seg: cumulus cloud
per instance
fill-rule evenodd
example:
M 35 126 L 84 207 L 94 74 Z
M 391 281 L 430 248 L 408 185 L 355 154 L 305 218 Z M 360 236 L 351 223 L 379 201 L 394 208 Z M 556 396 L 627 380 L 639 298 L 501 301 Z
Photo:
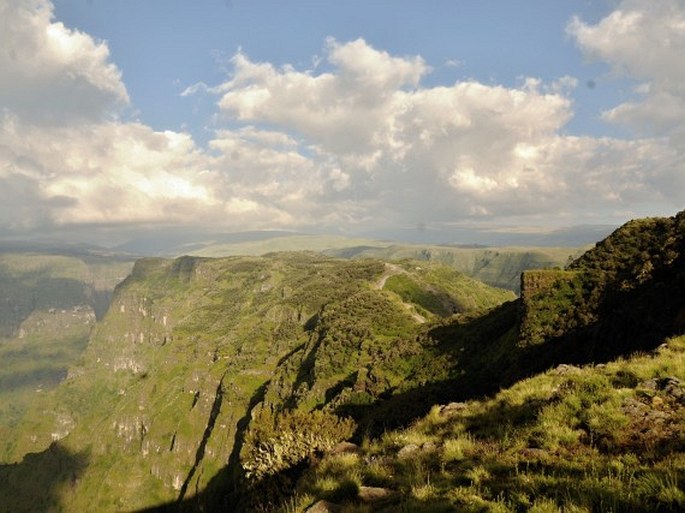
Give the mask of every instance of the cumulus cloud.
M 312 208 L 326 206 L 331 211 L 341 211 L 352 203 L 357 208 L 347 211 L 346 221 L 364 223 L 382 220 L 389 223 L 444 222 L 466 218 L 504 218 L 510 216 L 548 216 L 571 215 L 603 205 L 618 209 L 641 202 L 678 201 L 666 184 L 676 178 L 671 167 L 676 158 L 662 140 L 627 141 L 563 136 L 563 127 L 573 115 L 571 94 L 578 81 L 567 76 L 547 85 L 530 77 L 514 88 L 468 81 L 440 87 L 422 88 L 420 81 L 431 69 L 420 57 L 392 57 L 359 40 L 344 43 L 328 40 L 326 59 L 332 70 L 316 74 L 287 66 L 279 69 L 268 63 L 253 62 L 241 51 L 234 57 L 232 78 L 212 90 L 221 95 L 218 104 L 225 116 L 251 124 L 274 126 L 305 141 L 313 149 L 306 166 L 319 185 L 307 193 Z
M 465 220 L 550 219 L 568 223 L 589 212 L 633 209 L 637 204 L 683 204 L 685 188 L 682 176 L 683 146 L 676 143 L 677 122 L 666 118 L 682 106 L 681 65 L 659 41 L 647 50 L 649 35 L 637 36 L 644 27 L 652 31 L 668 14 L 673 47 L 679 48 L 678 3 L 663 2 L 673 8 L 635 10 L 642 3 L 627 1 L 596 26 L 573 19 L 568 29 L 585 52 L 644 82 L 638 98 L 605 114 L 607 119 L 633 123 L 642 115 L 660 128 L 659 136 L 630 140 L 567 136 L 563 129 L 573 114 L 574 77 L 562 77 L 548 84 L 528 77 L 513 88 L 470 80 L 428 88 L 421 84 L 432 68 L 419 56 L 394 56 L 359 39 L 348 42 L 327 39 L 322 60 L 313 71 L 255 61 L 241 50 L 233 57 L 230 77 L 213 87 L 199 82 L 182 94 L 215 94 L 224 127 L 217 130 L 206 147 L 199 147 L 188 133 L 156 131 L 141 123 L 126 121 L 116 115 L 129 100 L 119 69 L 111 62 L 107 44 L 56 22 L 48 0 L 5 0 L 0 7 L 0 95 L 4 109 L 0 117 L 0 230 L 19 232 L 65 226 L 181 224 L 231 230 L 263 228 L 378 229 L 399 225 L 446 223 Z M 651 59 L 677 62 L 669 72 L 650 64 Z M 644 65 L 632 65 L 627 57 L 642 49 Z M 664 112 L 651 105 L 658 100 Z
M 59 22 L 54 21 L 53 5 L 46 0 L 7 0 L 0 3 L 0 104 L 25 118 L 38 121 L 60 123 L 77 118 L 98 119 L 111 108 L 112 102 L 127 103 L 129 99 L 118 68 L 109 61 L 109 51 L 106 43 L 96 41 L 88 35 L 78 31 L 69 29 Z
M 566 29 L 574 37 L 578 45 L 589 57 L 608 63 L 616 74 L 634 78 L 642 83 L 635 89 L 636 98 L 620 105 L 604 113 L 605 120 L 630 126 L 642 134 L 665 135 L 682 128 L 685 117 L 685 19 L 685 4 L 678 0 L 666 0 L 655 2 L 647 0 L 622 0 L 612 13 L 593 26 L 575 17 Z
M 232 213 L 245 213 L 250 201 L 234 196 L 222 187 L 223 179 L 212 167 L 213 157 L 197 148 L 189 134 L 168 131 L 158 132 L 143 124 L 118 121 L 118 109 L 129 101 L 119 70 L 110 60 L 107 43 L 94 41 L 89 35 L 68 28 L 54 20 L 53 6 L 45 0 L 7 0 L 0 3 L 0 97 L 0 217 L 3 231 L 14 233 L 76 225 L 114 225 L 183 223 L 204 224 L 231 218 Z

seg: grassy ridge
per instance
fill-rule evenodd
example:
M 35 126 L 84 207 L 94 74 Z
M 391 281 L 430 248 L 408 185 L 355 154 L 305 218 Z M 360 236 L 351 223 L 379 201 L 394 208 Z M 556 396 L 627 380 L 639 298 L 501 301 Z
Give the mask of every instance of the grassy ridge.
M 283 511 L 299 511 L 321 498 L 344 504 L 347 512 L 529 511 L 544 512 L 569 511 L 681 511 L 685 504 L 685 337 L 672 339 L 654 354 L 619 360 L 606 365 L 578 367 L 563 366 L 522 381 L 487 400 L 438 406 L 408 429 L 388 432 L 378 440 L 366 441 L 359 451 L 328 456 L 300 479 L 293 499 Z M 363 487 L 383 487 L 393 491 L 388 500 L 375 504 L 362 501 Z

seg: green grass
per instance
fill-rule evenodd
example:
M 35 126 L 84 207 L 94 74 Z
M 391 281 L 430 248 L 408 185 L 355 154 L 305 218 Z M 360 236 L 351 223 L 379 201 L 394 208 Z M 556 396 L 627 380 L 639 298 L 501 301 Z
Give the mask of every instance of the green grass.
M 636 511 L 681 511 L 685 506 L 685 407 L 679 394 L 685 392 L 685 340 L 684 336 L 671 340 L 655 354 L 622 359 L 605 365 L 551 371 L 522 381 L 487 400 L 470 402 L 450 413 L 443 413 L 439 407 L 407 429 L 390 432 L 375 441 L 367 442 L 359 456 L 331 455 L 307 472 L 297 485 L 296 496 L 308 498 L 298 511 L 327 494 L 320 483 L 330 490 L 352 479 L 359 486 L 387 486 L 399 493 L 394 503 L 370 509 L 374 511 Z M 652 387 L 652 382 L 667 377 L 678 379 L 680 392 Z M 356 504 L 356 496 L 340 501 Z

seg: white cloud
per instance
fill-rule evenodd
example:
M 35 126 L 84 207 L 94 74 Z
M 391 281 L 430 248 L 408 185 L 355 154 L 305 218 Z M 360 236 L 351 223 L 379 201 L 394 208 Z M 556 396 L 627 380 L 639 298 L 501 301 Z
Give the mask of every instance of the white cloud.
M 612 13 L 593 26 L 575 17 L 566 29 L 575 39 L 579 47 L 591 58 L 606 62 L 611 66 L 614 73 L 636 79 L 642 83 L 636 90 L 636 98 L 604 113 L 604 119 L 633 127 L 641 134 L 663 135 L 682 130 L 685 111 L 685 13 L 685 4 L 679 0 L 622 0 Z
M 0 11 L 0 70 L 0 96 L 5 110 L 0 114 L 0 230 L 20 231 L 79 225 L 152 225 L 176 223 L 220 229 L 343 227 L 349 230 L 453 222 L 468 219 L 565 219 L 598 210 L 626 211 L 644 203 L 683 205 L 685 185 L 682 175 L 683 152 L 671 128 L 660 138 L 625 140 L 565 136 L 562 129 L 574 113 L 571 93 L 577 82 L 569 76 L 548 84 L 527 77 L 515 88 L 470 81 L 425 88 L 421 82 L 431 69 L 420 56 L 398 57 L 372 47 L 362 39 L 345 43 L 327 39 L 324 55 L 313 71 L 253 61 L 241 50 L 232 58 L 232 73 L 227 81 L 212 88 L 200 82 L 182 94 L 218 94 L 218 107 L 229 128 L 217 130 L 206 148 L 199 148 L 188 134 L 161 130 L 107 116 L 129 101 L 120 71 L 111 63 L 107 45 L 53 21 L 52 6 L 44 0 L 4 1 Z M 678 80 L 679 64 L 670 72 L 640 66 L 641 76 L 621 62 L 620 33 L 607 41 L 595 28 L 575 19 L 568 28 L 585 50 L 638 77 L 646 84 L 636 101 L 619 106 L 606 117 L 636 120 L 638 111 L 647 118 L 668 128 L 667 115 L 677 113 L 683 97 Z M 627 33 L 637 24 L 629 14 L 609 16 L 597 26 Z M 650 104 L 670 94 L 674 103 L 661 112 Z
M 27 119 L 59 123 L 76 118 L 98 119 L 116 103 L 128 103 L 128 96 L 117 67 L 109 61 L 109 51 L 106 43 L 94 41 L 88 34 L 66 28 L 62 23 L 53 21 L 53 5 L 46 0 L 6 0 L 0 3 L 0 105 Z
M 119 69 L 110 62 L 107 45 L 53 20 L 53 5 L 43 0 L 4 0 L 0 5 L 0 95 L 3 108 L 0 115 L 0 231 L 21 232 L 77 225 L 120 225 L 180 223 L 202 225 L 218 223 L 233 227 L 248 222 L 258 225 L 260 216 L 245 217 L 260 210 L 260 204 L 239 194 L 240 188 L 226 186 L 227 177 L 220 166 L 221 160 L 198 148 L 188 134 L 169 131 L 158 132 L 140 123 L 116 121 L 117 108 L 129 102 Z M 294 144 L 283 134 L 244 129 L 244 138 L 288 146 Z
M 333 69 L 316 74 L 287 67 L 278 69 L 267 63 L 252 62 L 243 52 L 233 57 L 234 69 L 230 80 L 214 89 L 220 96 L 219 105 L 225 115 L 258 126 L 264 123 L 301 138 L 316 151 L 305 159 L 310 176 L 317 176 L 317 186 L 305 194 L 313 211 L 326 203 L 331 211 L 348 209 L 351 201 L 357 208 L 347 211 L 347 222 L 367 223 L 370 218 L 389 223 L 444 222 L 469 216 L 502 218 L 513 215 L 562 215 L 595 208 L 597 204 L 625 207 L 639 201 L 657 202 L 674 196 L 664 185 L 672 175 L 673 158 L 663 140 L 625 141 L 610 139 L 575 138 L 562 135 L 563 127 L 573 114 L 569 95 L 578 82 L 572 77 L 562 77 L 548 86 L 533 78 L 524 79 L 517 89 L 468 81 L 442 87 L 422 88 L 419 81 L 430 69 L 420 58 L 396 58 L 372 48 L 363 39 L 344 44 L 329 39 L 327 61 Z M 319 168 L 330 169 L 327 180 Z M 670 155 L 662 162 L 656 156 Z
M 35 202 L 49 206 L 56 198 L 61 198 L 60 204 L 50 209 L 50 222 L 55 225 L 81 223 L 146 222 L 183 219 L 209 208 L 215 201 L 210 184 L 203 184 L 203 165 L 207 158 L 194 149 L 192 141 L 187 135 L 168 132 L 155 132 L 143 125 L 111 122 L 65 127 L 38 127 L 26 124 L 15 118 L 7 116 L 0 124 L 0 147 L 6 150 L 0 157 L 4 178 L 16 183 L 27 180 L 31 181 Z

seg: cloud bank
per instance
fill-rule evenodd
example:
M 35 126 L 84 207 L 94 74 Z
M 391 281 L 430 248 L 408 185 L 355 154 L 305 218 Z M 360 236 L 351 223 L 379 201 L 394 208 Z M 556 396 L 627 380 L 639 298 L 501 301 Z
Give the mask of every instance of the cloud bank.
M 230 230 L 281 228 L 357 231 L 423 224 L 447 225 L 458 222 L 577 224 L 652 208 L 666 212 L 681 208 L 685 198 L 683 171 L 685 148 L 685 68 L 681 57 L 685 48 L 685 9 L 680 2 L 625 1 L 595 26 L 573 18 L 566 29 L 583 53 L 608 64 L 614 72 L 640 81 L 632 99 L 602 114 L 606 121 L 632 127 L 636 135 L 631 140 L 567 135 L 564 127 L 573 115 L 573 77 L 561 77 L 554 84 L 527 77 L 516 88 L 465 80 L 437 87 L 424 87 L 421 82 L 432 70 L 420 56 L 397 56 L 371 46 L 363 39 L 344 42 L 330 38 L 324 44 L 324 62 L 313 71 L 252 61 L 245 52 L 235 54 L 227 81 L 212 87 L 191 86 L 184 94 L 215 94 L 221 126 L 206 147 L 199 147 L 188 133 L 156 131 L 144 124 L 123 119 L 122 111 L 130 102 L 120 70 L 111 61 L 107 44 L 57 22 L 48 0 L 0 0 L 0 233 L 17 234 L 81 226 L 120 227 L 179 225 Z

